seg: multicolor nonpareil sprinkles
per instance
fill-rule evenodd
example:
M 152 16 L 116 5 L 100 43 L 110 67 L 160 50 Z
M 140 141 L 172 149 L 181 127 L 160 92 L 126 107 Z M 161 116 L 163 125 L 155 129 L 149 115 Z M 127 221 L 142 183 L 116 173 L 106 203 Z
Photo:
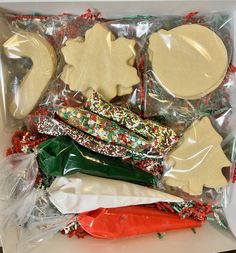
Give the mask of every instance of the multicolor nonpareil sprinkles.
M 163 172 L 163 156 L 148 156 L 142 153 L 135 153 L 124 147 L 99 140 L 90 135 L 86 134 L 83 132 L 68 125 L 62 121 L 48 116 L 38 116 L 36 127 L 39 133 L 51 136 L 68 136 L 74 140 L 79 144 L 95 152 L 112 157 L 120 157 L 125 161 L 132 164 L 134 166 L 156 176 L 160 176 Z
M 143 154 L 136 154 L 135 156 L 123 158 L 123 160 L 124 160 L 132 164 L 136 167 L 145 171 L 151 174 L 160 178 L 163 173 L 163 162 L 164 164 L 163 158 L 160 157 L 155 159 L 144 159 L 146 158 L 141 155 Z
M 39 117 L 38 120 L 37 129 L 39 133 L 45 134 L 53 136 L 69 136 L 79 144 L 95 152 L 105 155 L 113 157 L 123 157 L 127 156 L 128 150 L 124 147 L 108 143 L 95 138 L 93 136 L 86 134 L 83 132 L 77 129 L 75 129 L 69 126 L 63 122 L 59 120 L 50 117 L 44 116 L 43 117 Z
M 57 111 L 58 116 L 64 121 L 70 125 L 80 130 L 97 138 L 106 142 L 123 146 L 135 152 L 140 152 L 146 149 L 149 150 L 151 149 L 149 142 L 143 138 L 121 127 L 114 122 L 99 116 L 86 110 L 80 108 L 66 107 L 60 107 Z
M 151 145 L 160 152 L 165 152 L 170 149 L 172 145 L 176 143 L 178 139 L 177 135 L 173 129 L 162 126 L 150 120 L 144 120 L 134 113 L 125 107 L 117 106 L 103 100 L 98 94 L 94 92 L 91 97 L 87 100 L 85 104 L 85 108 L 99 115 L 115 122 L 119 125 L 128 129 L 137 134 L 150 141 Z

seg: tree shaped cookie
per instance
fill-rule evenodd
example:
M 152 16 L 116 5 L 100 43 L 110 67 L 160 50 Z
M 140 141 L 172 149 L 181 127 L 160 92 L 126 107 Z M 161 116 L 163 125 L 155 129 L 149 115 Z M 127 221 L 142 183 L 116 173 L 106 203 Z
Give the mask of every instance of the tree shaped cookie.
M 228 67 L 228 58 L 227 51 L 223 42 L 219 36 L 214 32 L 206 27 L 196 24 L 190 24 L 177 27 L 169 31 L 161 30 L 152 34 L 150 38 L 149 49 L 150 60 L 152 64 L 152 68 L 155 75 L 161 86 L 168 92 L 174 96 L 185 99 L 198 99 L 211 92 L 219 86 L 224 78 Z
M 183 142 L 173 151 L 167 156 L 167 163 L 170 169 L 165 175 L 164 178 L 165 183 L 170 186 L 179 187 L 185 192 L 191 195 L 201 195 L 203 190 L 203 186 L 214 188 L 222 187 L 227 185 L 227 181 L 222 172 L 222 168 L 230 166 L 230 163 L 221 148 L 222 137 L 218 134 L 212 126 L 210 121 L 206 116 L 199 121 L 195 121 L 185 132 Z
M 84 93 L 85 95 L 91 93 L 92 89 L 98 92 L 108 101 L 118 95 L 122 95 L 129 94 L 132 90 L 132 86 L 137 84 L 139 80 L 136 69 L 130 65 L 134 59 L 135 55 L 134 47 L 135 45 L 135 41 L 130 39 L 122 38 L 115 39 L 115 36 L 107 28 L 100 24 L 96 24 L 89 30 L 86 33 L 84 41 L 80 39 L 72 40 L 68 40 L 65 47 L 61 49 L 67 64 L 64 68 L 61 78 L 65 83 L 69 85 L 71 90 L 80 91 Z

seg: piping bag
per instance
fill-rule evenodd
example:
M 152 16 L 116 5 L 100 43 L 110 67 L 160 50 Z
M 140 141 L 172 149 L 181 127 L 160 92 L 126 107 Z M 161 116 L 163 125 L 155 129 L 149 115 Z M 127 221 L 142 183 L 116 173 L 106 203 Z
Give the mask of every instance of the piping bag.
M 103 100 L 101 96 L 98 93 L 94 92 L 87 100 L 85 104 L 85 108 L 90 111 L 102 117 L 106 118 L 115 122 L 119 125 L 148 140 L 153 148 L 157 150 L 162 153 L 166 153 L 178 140 L 179 138 L 173 129 L 158 124 L 153 121 L 149 120 L 144 120 L 134 113 L 127 108 L 120 106 L 115 105 Z
M 80 213 L 97 209 L 102 207 L 105 208 L 109 208 L 133 205 L 148 204 L 160 202 L 182 202 L 184 199 L 166 193 L 143 186 L 121 181 L 87 175 L 85 174 L 77 173 L 70 176 L 56 178 L 48 190 L 50 200 L 59 211 L 63 214 L 67 214 Z
M 121 158 L 128 163 L 132 163 L 135 167 L 143 170 L 156 176 L 160 177 L 163 171 L 163 156 L 159 154 L 148 155 L 141 153 L 134 153 L 130 150 L 125 147 L 103 141 L 81 131 L 68 125 L 62 121 L 52 117 L 46 116 L 37 117 L 35 127 L 39 133 L 48 135 L 53 136 L 68 136 L 81 146 L 82 146 L 100 154 L 112 157 L 117 157 Z
M 171 230 L 200 227 L 202 222 L 191 219 L 183 219 L 175 214 L 166 213 L 155 208 L 146 206 L 126 206 L 128 207 L 108 208 L 101 208 L 93 211 L 82 213 L 78 216 L 78 221 L 79 223 L 85 231 L 94 237 L 101 238 L 117 238 L 126 237 L 150 233 L 165 232 Z
M 127 163 L 118 158 L 109 157 L 104 155 L 99 154 L 79 145 L 74 141 L 68 137 L 60 136 L 48 140 L 44 142 L 39 146 L 38 153 L 38 159 L 39 165 L 42 170 L 46 175 L 51 176 L 63 176 L 79 172 L 102 177 L 115 179 L 122 180 L 139 184 L 144 185 L 153 186 L 157 186 L 159 180 L 154 176 L 142 170 L 138 169 Z
M 38 117 L 36 126 L 37 130 L 39 133 L 48 135 L 53 136 L 68 136 L 76 142 L 82 146 L 91 150 L 97 153 L 113 157 L 125 157 L 129 151 L 129 150 L 124 147 L 118 145 L 112 144 L 105 142 L 83 132 L 77 129 L 73 128 L 62 121 L 48 116 L 41 116 L 43 117 Z
M 72 126 L 80 130 L 97 138 L 106 142 L 123 146 L 135 152 L 140 152 L 146 149 L 150 149 L 150 143 L 146 140 L 140 136 L 136 134 L 121 127 L 113 121 L 103 118 L 98 115 L 91 112 L 78 107 L 77 108 L 71 107 L 59 107 L 56 113 L 63 121 Z

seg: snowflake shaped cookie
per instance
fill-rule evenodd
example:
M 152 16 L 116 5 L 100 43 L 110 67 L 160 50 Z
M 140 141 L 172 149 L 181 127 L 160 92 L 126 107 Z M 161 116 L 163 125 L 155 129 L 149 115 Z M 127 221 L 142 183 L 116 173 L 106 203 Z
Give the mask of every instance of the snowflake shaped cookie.
M 61 49 L 67 64 L 64 68 L 61 78 L 66 84 L 68 84 L 71 90 L 80 91 L 87 95 L 93 90 L 99 92 L 105 100 L 109 101 L 116 96 L 128 94 L 132 92 L 132 86 L 136 85 L 140 80 L 137 74 L 137 70 L 131 65 L 134 61 L 135 53 L 134 47 L 135 45 L 135 41 L 121 37 L 122 38 L 115 39 L 115 37 L 107 28 L 100 24 L 96 24 L 86 32 L 84 41 L 81 38 L 73 40 L 68 40 L 65 47 Z

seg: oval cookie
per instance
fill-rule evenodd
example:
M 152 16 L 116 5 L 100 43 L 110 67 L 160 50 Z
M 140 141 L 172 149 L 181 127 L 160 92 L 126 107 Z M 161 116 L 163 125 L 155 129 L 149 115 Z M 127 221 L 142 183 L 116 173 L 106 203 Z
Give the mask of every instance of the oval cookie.
M 228 67 L 228 58 L 227 51 L 224 44 L 217 34 L 204 26 L 194 24 L 180 26 L 169 31 L 163 30 L 152 34 L 150 38 L 149 49 L 150 60 L 152 64 L 152 68 L 156 77 L 165 90 L 174 96 L 180 98 L 193 100 L 201 98 L 214 90 L 220 85 L 224 78 Z

